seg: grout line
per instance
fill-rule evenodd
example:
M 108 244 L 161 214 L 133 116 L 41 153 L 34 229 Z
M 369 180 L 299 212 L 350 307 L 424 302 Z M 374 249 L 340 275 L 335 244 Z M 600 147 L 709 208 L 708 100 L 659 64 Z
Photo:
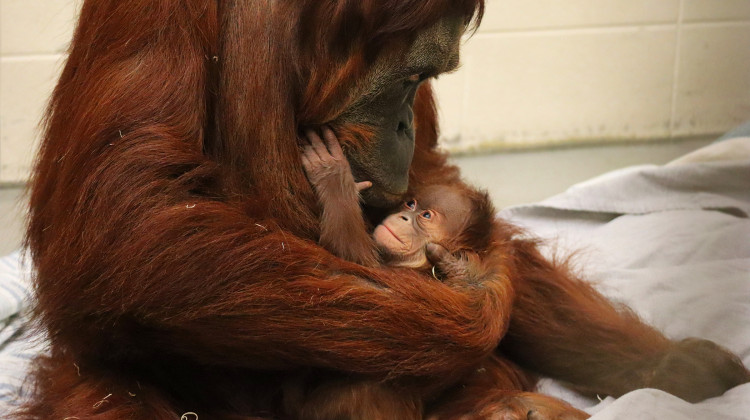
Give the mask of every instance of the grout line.
M 603 33 L 638 32 L 646 30 L 654 30 L 675 29 L 676 22 L 666 22 L 664 23 L 654 23 L 619 25 L 601 25 L 579 26 L 563 27 L 557 28 L 553 27 L 526 29 L 515 29 L 484 31 L 478 31 L 473 37 L 522 36 L 551 35 L 580 34 Z
M 682 52 L 682 32 L 684 13 L 684 4 L 685 0 L 680 0 L 676 33 L 675 47 L 675 51 L 673 63 L 673 70 L 672 91 L 670 117 L 669 132 L 670 137 L 674 137 L 677 117 L 676 113 L 679 82 L 679 69 L 681 61 L 680 59 Z
M 681 21 L 682 26 L 697 27 L 735 27 L 750 26 L 750 20 L 715 20 L 711 21 Z
M 574 26 L 519 28 L 504 28 L 488 30 L 482 30 L 480 25 L 480 30 L 475 33 L 473 37 L 479 37 L 483 35 L 517 35 L 521 36 L 526 35 L 562 34 L 567 33 L 592 33 L 611 32 L 634 31 L 666 29 L 672 28 L 681 23 L 685 25 L 710 27 L 723 26 L 733 27 L 750 25 L 750 19 L 727 19 L 683 21 L 682 0 L 681 0 L 679 13 L 677 22 L 642 23 L 616 24 L 598 24 Z
M 10 189 L 25 189 L 28 181 L 0 181 L 0 191 Z
M 29 61 L 52 60 L 59 60 L 63 58 L 68 54 L 64 53 L 57 53 L 35 54 L 25 54 L 21 53 L 21 54 L 6 55 L 0 56 L 0 60 L 4 62 L 25 62 Z

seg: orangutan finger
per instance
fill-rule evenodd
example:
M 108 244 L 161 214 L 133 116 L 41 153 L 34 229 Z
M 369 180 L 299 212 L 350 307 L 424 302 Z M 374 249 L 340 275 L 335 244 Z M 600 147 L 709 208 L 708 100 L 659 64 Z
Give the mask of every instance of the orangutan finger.
M 302 153 L 304 154 L 301 154 L 301 159 L 303 167 L 306 171 L 309 171 L 311 167 L 311 163 L 309 158 L 308 158 L 306 154 Z
M 360 192 L 371 187 L 372 187 L 372 182 L 368 181 L 363 181 L 361 182 L 357 182 L 356 185 L 357 191 Z
M 307 145 L 303 147 L 303 151 L 302 156 L 303 156 L 312 164 L 320 161 L 320 158 L 314 148 L 310 145 Z
M 332 129 L 328 126 L 324 126 L 322 130 L 323 136 L 326 142 L 329 151 L 334 158 L 339 159 L 344 159 L 344 155 L 342 149 L 338 140 L 335 134 Z
M 330 160 L 331 154 L 326 147 L 322 140 L 318 134 L 311 130 L 308 136 L 311 142 L 311 144 L 317 154 L 321 159 L 321 160 L 326 161 Z
M 308 144 L 305 148 L 311 153 L 314 153 L 317 157 L 318 160 L 323 160 L 325 157 L 330 155 L 325 148 L 319 136 L 313 129 L 308 129 L 305 131 Z

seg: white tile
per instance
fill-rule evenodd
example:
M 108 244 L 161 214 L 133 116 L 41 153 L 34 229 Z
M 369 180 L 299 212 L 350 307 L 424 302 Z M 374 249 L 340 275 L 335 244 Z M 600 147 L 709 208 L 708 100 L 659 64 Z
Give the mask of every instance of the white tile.
M 523 145 L 550 142 L 632 138 L 665 137 L 669 135 L 676 29 L 652 29 L 547 35 L 537 34 L 520 36 L 511 34 L 477 35 L 464 49 L 464 63 L 468 63 L 467 104 L 462 121 L 462 147 Z
M 434 81 L 433 85 L 437 99 L 438 110 L 439 114 L 440 132 L 441 143 L 448 145 L 454 144 L 460 140 L 460 136 L 463 114 L 463 110 L 465 98 L 466 80 L 465 76 L 467 72 L 466 63 L 462 63 L 461 67 L 454 73 L 441 75 L 438 80 Z
M 750 24 L 703 25 L 687 25 L 683 27 L 679 60 L 675 107 L 674 131 L 676 135 L 681 135 L 724 132 L 741 122 L 750 119 Z
M 491 0 L 487 2 L 485 18 L 479 31 L 487 32 L 509 30 L 518 30 L 602 26 L 665 23 L 673 23 L 677 21 L 680 0 L 511 0 Z
M 62 52 L 66 49 L 72 36 L 76 17 L 77 5 L 71 0 L 0 0 L 0 52 L 3 56 L 22 54 L 41 54 Z
M 684 0 L 683 21 L 687 22 L 706 21 L 729 20 L 746 20 L 750 19 L 750 0 Z
M 23 181 L 27 178 L 33 154 L 36 148 L 39 133 L 38 126 L 45 106 L 56 81 L 61 65 L 61 58 L 56 59 L 51 57 L 46 59 L 31 58 L 27 59 L 0 59 L 0 130 L 0 182 L 14 182 Z

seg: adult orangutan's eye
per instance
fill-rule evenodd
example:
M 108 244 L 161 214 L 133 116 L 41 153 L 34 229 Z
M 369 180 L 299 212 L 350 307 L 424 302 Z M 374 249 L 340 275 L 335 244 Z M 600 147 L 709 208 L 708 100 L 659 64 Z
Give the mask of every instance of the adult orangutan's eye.
M 416 206 L 416 200 L 413 199 L 408 201 L 405 204 L 406 207 L 411 210 L 415 210 Z
M 420 215 L 425 219 L 430 220 L 432 217 L 432 212 L 428 210 L 429 211 L 425 211 Z

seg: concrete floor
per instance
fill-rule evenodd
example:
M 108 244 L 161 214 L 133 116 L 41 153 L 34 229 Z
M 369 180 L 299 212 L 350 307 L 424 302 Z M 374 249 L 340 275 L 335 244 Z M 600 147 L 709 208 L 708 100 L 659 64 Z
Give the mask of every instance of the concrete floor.
M 472 156 L 459 156 L 452 160 L 460 167 L 466 180 L 489 191 L 498 208 L 538 201 L 561 192 L 574 184 L 615 169 L 638 164 L 662 164 L 711 142 L 713 138 L 707 139 L 697 139 L 659 143 L 576 147 L 560 149 L 500 153 Z M 18 248 L 22 242 L 25 207 L 23 187 L 0 188 L 0 255 L 4 255 Z
M 711 143 L 717 137 L 652 143 L 587 146 L 540 150 L 509 152 L 487 155 L 454 157 L 453 162 L 459 166 L 466 181 L 488 190 L 498 209 L 513 205 L 536 202 L 565 191 L 570 186 L 610 171 L 629 166 L 645 164 L 664 164 L 678 157 Z

